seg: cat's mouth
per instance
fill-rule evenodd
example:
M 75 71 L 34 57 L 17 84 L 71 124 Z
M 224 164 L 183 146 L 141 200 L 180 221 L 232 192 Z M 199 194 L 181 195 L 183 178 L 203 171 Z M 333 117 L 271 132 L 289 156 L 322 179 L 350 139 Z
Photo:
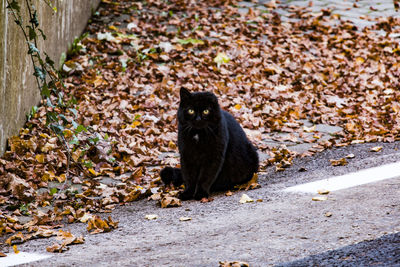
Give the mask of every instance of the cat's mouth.
M 207 123 L 200 121 L 198 122 L 192 122 L 192 127 L 195 129 L 203 129 L 207 127 Z

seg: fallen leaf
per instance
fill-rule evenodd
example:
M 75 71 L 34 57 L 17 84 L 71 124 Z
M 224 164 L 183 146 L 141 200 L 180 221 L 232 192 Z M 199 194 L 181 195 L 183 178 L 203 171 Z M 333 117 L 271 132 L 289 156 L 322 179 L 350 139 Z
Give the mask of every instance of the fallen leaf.
M 314 125 L 310 127 L 304 126 L 303 125 L 303 130 L 308 133 L 314 132 L 316 129 L 316 125 Z
M 316 196 L 318 197 L 313 197 L 312 200 L 315 201 L 324 201 L 328 199 L 326 196 Z
M 309 171 L 304 167 L 300 167 L 299 170 L 299 172 L 304 172 Z
M 351 154 L 346 155 L 345 158 L 351 159 L 355 157 L 355 155 L 351 153 Z
M 233 192 L 229 191 L 224 194 L 227 196 L 232 196 L 233 194 Z
M 0 257 L 6 257 L 8 255 L 2 252 L 0 252 Z
M 326 212 L 325 215 L 325 217 L 331 217 L 333 214 L 330 212 Z
M 342 159 L 335 160 L 331 159 L 330 161 L 332 166 L 344 166 L 348 164 L 347 160 L 345 159 L 347 158 L 340 158 Z
M 167 196 L 165 197 L 163 197 L 160 202 L 161 206 L 161 208 L 176 207 L 180 207 L 182 205 L 181 200 L 175 197 L 171 197 Z
M 239 110 L 243 107 L 239 104 L 237 104 L 233 107 L 237 110 Z
M 21 242 L 21 243 L 26 241 L 26 239 L 22 233 L 23 232 L 18 232 L 18 233 L 13 235 L 6 240 L 5 243 L 9 245 L 10 246 L 11 246 L 13 241 L 16 240 L 18 241 L 16 242 Z
M 210 197 L 206 198 L 207 197 L 202 198 L 200 201 L 201 203 L 205 203 L 212 202 L 214 199 Z
M 55 253 L 61 253 L 68 250 L 69 248 L 65 245 L 63 244 L 53 243 L 53 245 L 47 247 L 46 249 L 48 252 Z
M 179 220 L 182 221 L 188 221 L 193 219 L 190 217 L 180 217 Z
M 239 202 L 243 204 L 246 203 L 254 202 L 254 200 L 250 198 L 247 194 L 242 194 L 241 198 L 240 198 Z
M 329 194 L 331 192 L 328 190 L 324 189 L 321 189 L 317 190 L 318 194 L 323 195 Z
M 36 160 L 40 163 L 44 163 L 45 161 L 45 155 L 43 154 L 37 154 L 35 157 Z
M 216 57 L 215 57 L 213 61 L 218 64 L 217 65 L 219 68 L 222 64 L 227 63 L 231 60 L 230 59 L 225 53 L 221 52 L 219 53 L 218 53 Z
M 247 182 L 243 184 L 236 185 L 234 188 L 238 190 L 244 190 L 246 191 L 256 189 L 261 187 L 260 183 L 259 185 L 258 182 L 258 174 L 256 173 L 254 173 L 250 181 Z
M 149 215 L 145 215 L 145 219 L 150 220 L 154 220 L 158 218 L 158 215 L 154 214 L 147 214 Z
M 383 149 L 382 148 L 381 146 L 378 146 L 371 148 L 370 151 L 375 152 L 379 152 Z
M 220 261 L 219 263 L 219 267 L 248 267 L 250 266 L 247 262 L 237 261 Z
M 17 245 L 13 245 L 12 247 L 14 251 L 15 254 L 18 254 L 20 252 L 17 247 Z
M 90 233 L 91 234 L 96 234 L 104 232 L 108 232 L 112 230 L 113 229 L 117 228 L 118 224 L 118 221 L 114 221 L 110 218 L 112 217 L 108 217 L 108 220 L 103 220 L 97 215 L 94 216 L 88 220 L 88 224 L 87 229 Z
M 87 212 L 85 212 L 82 217 L 79 218 L 79 221 L 83 222 L 81 223 L 86 223 L 88 220 L 92 219 L 94 215 L 91 214 Z

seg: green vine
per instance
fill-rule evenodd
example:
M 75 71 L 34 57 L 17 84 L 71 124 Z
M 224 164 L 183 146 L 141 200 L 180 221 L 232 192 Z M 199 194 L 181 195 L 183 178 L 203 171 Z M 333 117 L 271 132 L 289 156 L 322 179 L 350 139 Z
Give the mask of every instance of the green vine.
M 54 62 L 46 52 L 41 52 L 38 48 L 39 37 L 46 41 L 46 36 L 41 28 L 39 28 L 39 23 L 37 11 L 31 0 L 24 0 L 30 21 L 24 22 L 21 12 L 21 4 L 16 0 L 7 0 L 7 8 L 12 15 L 16 24 L 17 24 L 23 34 L 26 43 L 33 67 L 33 74 L 35 77 L 37 86 L 40 91 L 42 102 L 46 110 L 46 126 L 58 137 L 67 153 L 67 157 L 66 178 L 62 189 L 66 189 L 66 184 L 68 180 L 69 170 L 72 157 L 71 146 L 79 144 L 77 135 L 83 131 L 88 131 L 85 127 L 79 124 L 72 119 L 67 119 L 66 114 L 73 114 L 76 119 L 77 111 L 74 107 L 76 103 L 74 97 L 67 101 L 63 92 L 65 88 L 61 74 Z M 56 12 L 56 7 L 48 0 L 42 0 Z M 69 143 L 66 137 L 72 134 L 72 139 Z M 35 110 L 33 107 L 32 111 L 34 114 Z

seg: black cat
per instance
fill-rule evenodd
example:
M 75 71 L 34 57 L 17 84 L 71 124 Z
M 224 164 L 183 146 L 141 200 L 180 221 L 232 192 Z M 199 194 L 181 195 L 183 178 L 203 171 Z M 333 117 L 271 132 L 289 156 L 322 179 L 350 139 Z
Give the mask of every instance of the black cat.
M 217 98 L 213 93 L 207 92 L 202 92 L 190 93 L 186 88 L 181 88 L 180 93 L 180 103 L 178 111 L 178 146 L 180 154 L 181 169 L 168 167 L 164 168 L 160 174 L 161 178 L 166 185 L 172 183 L 177 186 L 183 183 L 186 189 L 179 196 L 182 200 L 193 199 L 199 200 L 209 196 L 210 191 L 218 191 L 230 189 L 235 185 L 247 182 L 252 178 L 253 174 L 258 171 L 259 163 L 258 155 L 256 149 L 247 138 L 242 128 L 232 115 L 225 111 L 221 110 Z

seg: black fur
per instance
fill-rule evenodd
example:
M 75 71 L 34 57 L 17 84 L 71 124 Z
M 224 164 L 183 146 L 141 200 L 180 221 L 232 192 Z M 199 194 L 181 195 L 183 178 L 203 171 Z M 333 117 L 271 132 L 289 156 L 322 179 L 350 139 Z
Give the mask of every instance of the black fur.
M 248 139 L 238 122 L 227 112 L 220 109 L 217 98 L 214 94 L 207 92 L 203 92 L 191 93 L 183 87 L 180 92 L 181 99 L 178 111 L 178 144 L 181 160 L 181 169 L 168 167 L 164 168 L 160 174 L 164 183 L 178 185 L 183 182 L 185 186 L 185 190 L 180 196 L 181 200 L 193 199 L 199 200 L 204 197 L 208 197 L 211 191 L 227 190 L 231 188 L 235 185 L 249 181 L 258 170 L 259 164 L 258 154 L 255 148 Z

